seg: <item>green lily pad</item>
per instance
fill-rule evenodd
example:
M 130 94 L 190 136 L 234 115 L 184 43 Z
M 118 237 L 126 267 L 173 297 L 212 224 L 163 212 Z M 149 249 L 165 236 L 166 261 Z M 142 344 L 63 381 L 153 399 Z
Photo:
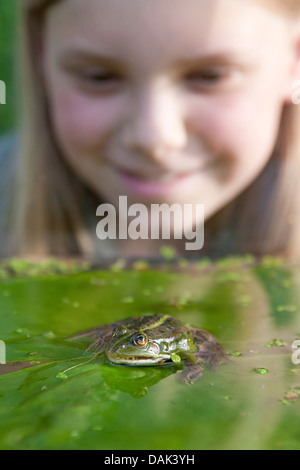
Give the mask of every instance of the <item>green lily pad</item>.
M 295 280 L 300 279 L 297 269 L 266 260 L 261 264 L 243 265 L 242 260 L 234 261 L 235 280 L 225 272 L 232 273 L 233 261 L 199 267 L 199 262 L 161 269 L 144 264 L 142 269 L 119 264 L 118 269 L 89 270 L 89 266 L 56 266 L 54 260 L 42 266 L 12 261 L 6 263 L 0 285 L 0 338 L 5 344 L 6 364 L 0 364 L 0 449 L 7 449 L 217 449 L 258 449 L 299 448 L 298 424 L 300 415 L 299 404 L 287 390 L 296 390 L 298 366 L 292 364 L 290 347 L 265 348 L 269 339 L 284 337 L 287 345 L 292 343 L 299 328 L 298 317 L 290 310 L 280 311 L 280 322 L 276 316 L 280 305 L 297 305 Z M 180 379 L 183 364 L 172 363 L 154 367 L 128 367 L 110 364 L 104 354 L 96 356 L 83 354 L 92 338 L 69 339 L 81 331 L 128 317 L 159 312 L 171 314 L 185 323 L 210 331 L 231 354 L 229 363 L 221 366 L 216 372 L 204 369 L 200 379 L 188 388 Z M 261 379 L 248 371 L 254 368 L 264 370 Z M 252 298 L 246 309 L 238 299 Z M 262 292 L 269 301 L 269 312 L 266 313 L 266 301 L 261 302 Z M 188 299 L 179 309 L 176 299 Z M 281 406 L 284 399 L 292 406 Z M 287 278 L 292 281 L 288 284 L 281 281 Z M 276 284 L 276 290 L 272 287 L 270 279 Z

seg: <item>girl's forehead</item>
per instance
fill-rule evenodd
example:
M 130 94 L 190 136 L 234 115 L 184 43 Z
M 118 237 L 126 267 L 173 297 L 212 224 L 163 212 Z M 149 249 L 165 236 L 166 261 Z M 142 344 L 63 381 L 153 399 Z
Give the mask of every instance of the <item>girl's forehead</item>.
M 47 16 L 52 40 L 57 41 L 63 38 L 65 44 L 105 50 L 113 48 L 116 54 L 126 51 L 135 54 L 144 50 L 162 53 L 164 51 L 171 54 L 175 51 L 179 54 L 185 55 L 188 51 L 192 54 L 199 54 L 199 49 L 208 54 L 217 52 L 221 49 L 242 49 L 256 45 L 262 47 L 262 31 L 264 42 L 273 37 L 278 28 L 282 28 L 282 19 L 261 6 L 258 1 L 242 0 L 166 0 L 61 0 L 50 9 Z

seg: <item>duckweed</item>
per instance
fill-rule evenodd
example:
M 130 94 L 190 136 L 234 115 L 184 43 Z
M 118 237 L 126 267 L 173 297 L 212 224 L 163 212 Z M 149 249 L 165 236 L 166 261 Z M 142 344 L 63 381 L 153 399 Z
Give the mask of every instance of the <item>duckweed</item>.
M 253 368 L 252 371 L 257 374 L 264 375 L 262 374 L 267 374 L 269 372 L 268 369 L 264 368 Z
M 275 347 L 282 347 L 286 346 L 286 344 L 283 340 L 277 339 L 273 339 L 272 341 L 266 344 L 267 349 L 268 348 Z

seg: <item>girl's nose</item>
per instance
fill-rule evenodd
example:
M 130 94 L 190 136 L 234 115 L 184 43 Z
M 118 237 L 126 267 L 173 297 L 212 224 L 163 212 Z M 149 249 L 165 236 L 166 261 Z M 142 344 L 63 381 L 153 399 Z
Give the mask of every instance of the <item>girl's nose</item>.
M 172 92 L 165 90 L 151 90 L 150 92 L 141 94 L 143 96 L 135 97 L 134 102 L 130 108 L 131 112 L 127 116 L 124 132 L 124 144 L 132 151 L 146 155 L 150 158 L 156 160 L 162 160 L 171 154 L 183 148 L 186 144 L 187 138 L 182 107 L 179 98 Z

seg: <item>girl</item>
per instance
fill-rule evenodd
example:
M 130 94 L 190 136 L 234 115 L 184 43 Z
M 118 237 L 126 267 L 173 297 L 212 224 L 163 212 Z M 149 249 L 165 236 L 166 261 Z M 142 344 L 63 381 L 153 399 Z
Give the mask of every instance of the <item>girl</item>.
M 245 253 L 299 255 L 300 134 L 298 130 L 300 107 L 292 103 L 293 84 L 300 76 L 299 0 L 244 0 L 108 0 L 22 0 L 21 5 L 21 53 L 22 107 L 18 145 L 1 157 L 7 177 L 2 199 L 1 248 L 2 256 L 19 255 L 157 255 L 164 240 L 137 239 L 98 240 L 96 209 L 103 202 L 118 206 L 118 196 L 127 196 L 128 204 L 143 203 L 148 209 L 153 204 L 205 204 L 205 242 L 200 254 L 215 256 Z M 171 242 L 177 251 L 185 254 L 182 225 L 173 221 Z M 193 215 L 188 228 L 191 232 L 199 221 Z

